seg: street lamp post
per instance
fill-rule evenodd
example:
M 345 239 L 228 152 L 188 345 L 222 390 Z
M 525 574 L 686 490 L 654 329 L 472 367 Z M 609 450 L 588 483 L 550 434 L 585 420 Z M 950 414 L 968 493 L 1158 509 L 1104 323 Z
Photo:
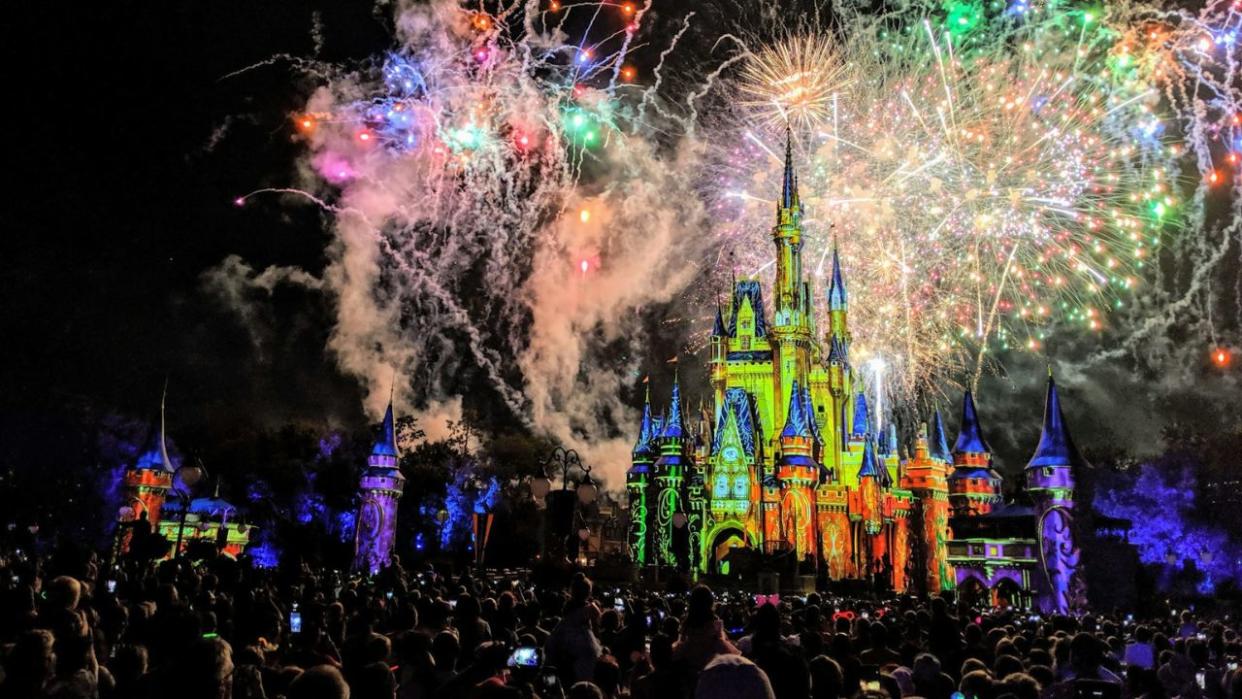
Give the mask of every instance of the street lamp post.
M 551 514 L 557 539 L 563 547 L 572 529 L 574 517 L 580 506 L 590 506 L 598 497 L 598 489 L 590 475 L 591 465 L 584 464 L 576 451 L 557 446 L 540 465 L 538 474 L 530 480 L 531 495 L 538 502 L 553 500 L 549 505 L 554 505 Z M 559 471 L 561 480 L 561 488 L 553 493 L 551 479 Z M 576 481 L 570 476 L 575 470 L 581 472 L 581 477 Z M 572 481 L 574 488 L 569 489 Z

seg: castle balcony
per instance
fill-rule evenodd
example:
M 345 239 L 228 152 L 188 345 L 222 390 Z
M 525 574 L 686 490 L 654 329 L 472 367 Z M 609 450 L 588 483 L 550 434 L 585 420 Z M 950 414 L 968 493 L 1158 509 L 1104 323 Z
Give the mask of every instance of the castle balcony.
M 950 540 L 947 544 L 949 562 L 954 565 L 1001 565 L 1005 564 L 1034 565 L 1039 555 L 1036 542 L 1031 540 Z

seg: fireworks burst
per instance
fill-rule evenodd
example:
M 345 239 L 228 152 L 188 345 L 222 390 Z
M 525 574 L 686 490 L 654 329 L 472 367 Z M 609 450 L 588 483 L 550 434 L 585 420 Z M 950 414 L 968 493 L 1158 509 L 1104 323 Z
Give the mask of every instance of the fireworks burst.
M 620 397 L 650 357 L 640 318 L 644 306 L 674 301 L 689 287 L 695 312 L 715 309 L 709 300 L 731 274 L 770 275 L 772 199 L 780 190 L 781 143 L 787 125 L 793 129 L 806 219 L 804 262 L 822 278 L 834 240 L 840 244 L 850 290 L 854 361 L 882 356 L 890 395 L 901 401 L 954 379 L 976 379 L 988 353 L 1018 346 L 1039 351 L 1054 329 L 1070 326 L 1113 333 L 1114 346 L 1132 350 L 1180 316 L 1211 317 L 1213 273 L 1241 235 L 1242 113 L 1237 45 L 1242 3 L 1213 0 L 1197 15 L 1134 2 L 1110 2 L 1092 9 L 1053 0 L 949 3 L 907 0 L 881 16 L 836 2 L 832 28 L 781 25 L 784 3 L 768 3 L 770 30 L 711 27 L 721 39 L 707 54 L 694 50 L 693 12 L 644 49 L 649 3 L 492 2 L 467 8 L 449 0 L 401 8 L 396 22 L 399 44 L 384 60 L 359 70 L 311 66 L 323 85 L 290 124 L 307 143 L 307 195 L 331 213 L 336 237 L 322 285 L 336 297 L 338 322 L 330 345 L 346 370 L 369 381 L 374 409 L 387 394 L 391 366 L 410 372 L 419 397 L 452 398 L 466 379 L 482 376 L 516 416 L 574 446 L 608 445 L 612 466 L 625 463 L 627 407 Z M 1163 274 L 1162 256 L 1193 267 L 1189 279 Z M 1226 204 L 1225 216 L 1207 215 L 1214 202 Z
M 976 382 L 989 350 L 1040 349 L 1055 327 L 1070 325 L 1101 331 L 1125 309 L 1153 261 L 1163 234 L 1190 220 L 1202 225 L 1203 194 L 1184 196 L 1187 141 L 1214 155 L 1223 149 L 1195 131 L 1222 118 L 1238 101 L 1238 88 L 1221 81 L 1225 74 L 1236 75 L 1236 53 L 1203 51 L 1202 35 L 1213 36 L 1212 46 L 1237 33 L 1238 9 L 1217 3 L 1197 19 L 1119 4 L 1103 15 L 1050 2 L 1040 7 L 1019 2 L 989 14 L 972 2 L 941 8 L 913 3 L 903 11 L 881 16 L 844 12 L 841 37 L 780 39 L 781 47 L 753 51 L 759 59 L 736 77 L 736 90 L 749 95 L 803 75 L 832 75 L 816 99 L 801 102 L 799 114 L 753 102 L 731 111 L 718 128 L 715 178 L 704 186 L 720 223 L 718 233 L 731 254 L 719 257 L 722 274 L 767 274 L 772 260 L 765 240 L 782 167 L 777 148 L 786 114 L 797 138 L 803 199 L 812 215 L 803 256 L 820 277 L 835 240 L 841 248 L 853 297 L 851 312 L 859 354 L 881 354 L 898 368 L 890 374 L 894 389 L 908 397 L 959 376 Z M 1186 82 L 1210 74 L 1209 109 L 1193 114 Z M 820 68 L 782 59 L 773 56 L 817 57 Z M 1200 49 L 1189 62 L 1181 45 Z
M 744 61 L 738 86 L 743 97 L 741 106 L 757 116 L 763 126 L 772 127 L 793 124 L 801 129 L 820 128 L 831 118 L 840 95 L 851 86 L 845 79 L 846 71 L 834 48 L 831 36 L 802 34 L 763 47 Z

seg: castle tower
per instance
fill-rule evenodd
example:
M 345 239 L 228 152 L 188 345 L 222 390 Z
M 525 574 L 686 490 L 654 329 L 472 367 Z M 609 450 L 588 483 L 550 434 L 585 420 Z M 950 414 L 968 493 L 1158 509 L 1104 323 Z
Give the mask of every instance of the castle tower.
M 901 482 L 902 487 L 911 491 L 914 496 L 914 510 L 912 516 L 913 571 L 914 583 L 922 592 L 932 594 L 953 588 L 954 578 L 947 561 L 948 497 L 947 471 L 948 465 L 948 449 L 938 411 L 933 422 L 939 430 L 938 439 L 943 450 L 943 457 L 933 454 L 926 423 L 922 424 L 915 442 L 913 455 L 906 463 Z
M 785 542 L 796 552 L 798 561 L 808 555 L 817 556 L 815 525 L 816 520 L 815 489 L 819 481 L 819 466 L 813 458 L 815 439 L 810 423 L 814 423 L 814 415 L 807 412 L 808 399 L 797 381 L 792 384 L 786 422 L 778 438 L 781 452 L 777 465 L 777 476 L 782 486 L 782 528 Z
M 381 435 L 375 443 L 360 480 L 359 491 L 360 503 L 357 517 L 354 568 L 374 574 L 389 564 L 395 542 L 398 501 L 403 491 L 405 479 L 400 470 L 392 403 L 390 399 L 383 421 Z
M 792 145 L 792 133 L 787 130 L 787 137 L 782 196 L 777 211 L 777 221 L 771 232 L 776 247 L 774 317 L 772 328 L 774 383 L 774 407 L 777 411 L 773 425 L 784 425 L 794 383 L 806 386 L 811 366 L 812 323 L 809 311 L 809 299 L 805 298 L 806 287 L 803 280 L 801 252 L 803 244 L 801 225 L 802 213 L 793 166 Z
M 156 531 L 161 518 L 161 513 L 167 494 L 171 487 L 174 469 L 168 455 L 165 437 L 164 405 L 162 401 L 159 421 L 153 421 L 146 445 L 131 467 L 126 470 L 123 477 L 123 506 L 131 508 L 132 512 L 124 521 L 130 522 L 146 520 L 150 527 L 150 531 Z M 120 552 L 126 552 L 129 547 L 129 533 L 120 542 Z
M 874 575 L 880 572 L 885 554 L 885 540 L 882 534 L 883 523 L 882 494 L 886 472 L 883 465 L 877 457 L 874 442 L 870 435 L 865 435 L 860 468 L 858 474 L 858 486 L 860 503 L 861 527 L 860 539 L 864 542 L 859 552 L 860 558 L 860 570 L 867 571 Z
M 645 565 L 650 562 L 650 533 L 647 526 L 649 513 L 647 497 L 651 482 L 650 478 L 655 452 L 655 435 L 650 400 L 650 388 L 647 384 L 639 436 L 632 452 L 632 464 L 626 475 L 626 484 L 629 506 L 629 527 L 628 540 L 631 558 L 636 565 Z
M 987 514 L 1000 499 L 1001 489 L 1001 479 L 991 468 L 991 455 L 990 448 L 983 436 L 971 391 L 966 391 L 964 395 L 961 424 L 959 434 L 952 451 L 953 470 L 949 478 L 949 501 L 954 516 L 980 515 Z
M 675 374 L 668 411 L 656 442 L 659 454 L 653 466 L 652 477 L 653 481 L 648 507 L 654 509 L 655 521 L 653 563 L 686 567 L 691 564 L 690 539 L 685 524 L 687 517 L 684 488 L 688 469 L 693 465 L 686 445 L 692 440 L 685 427 L 685 419 L 681 402 L 679 380 Z
M 1041 437 L 1035 452 L 1025 470 L 1026 486 L 1034 504 L 1037 526 L 1038 545 L 1042 548 L 1043 579 L 1037 582 L 1037 605 L 1044 613 L 1069 614 L 1079 591 L 1080 579 L 1078 575 L 1079 553 L 1074 520 L 1074 469 L 1084 464 L 1070 434 L 1063 415 L 1055 382 L 1050 372 L 1048 377 L 1046 398 Z

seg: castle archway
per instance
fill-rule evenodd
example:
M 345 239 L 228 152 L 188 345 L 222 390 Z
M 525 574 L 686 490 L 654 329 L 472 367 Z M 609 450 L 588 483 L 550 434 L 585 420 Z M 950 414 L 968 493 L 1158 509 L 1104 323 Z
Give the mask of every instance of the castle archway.
M 706 545 L 704 560 L 707 565 L 708 572 L 726 575 L 730 573 L 730 555 L 734 550 L 752 548 L 752 543 L 744 527 L 740 522 L 731 521 L 719 524 L 712 529 L 708 536 L 704 538 Z
M 987 606 L 991 606 L 991 592 L 983 581 L 978 577 L 973 574 L 958 582 L 957 593 L 958 598 L 968 605 L 972 606 L 976 605 Z
M 1002 608 L 1010 608 L 1015 607 L 1020 608 L 1028 606 L 1028 600 L 1017 582 L 1009 577 L 1001 577 L 996 582 L 993 588 L 993 605 Z

